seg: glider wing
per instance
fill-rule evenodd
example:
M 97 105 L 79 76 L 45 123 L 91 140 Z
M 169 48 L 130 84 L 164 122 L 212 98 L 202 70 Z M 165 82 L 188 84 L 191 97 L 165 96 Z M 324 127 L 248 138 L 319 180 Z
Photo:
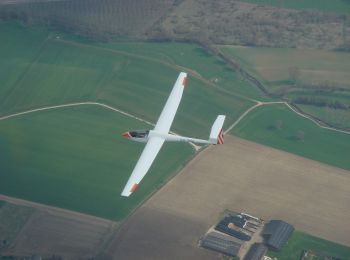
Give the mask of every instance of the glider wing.
M 156 136 L 154 136 L 149 139 L 136 165 L 124 189 L 121 194 L 123 196 L 127 197 L 131 195 L 136 189 L 138 185 L 143 178 L 144 177 L 151 166 L 158 153 L 162 146 L 164 142 L 164 139 Z
M 182 97 L 183 92 L 186 82 L 187 77 L 187 73 L 181 72 L 178 77 L 175 83 L 171 93 L 168 98 L 166 103 L 156 124 L 154 131 L 167 134 L 169 131 L 173 121 L 180 102 Z

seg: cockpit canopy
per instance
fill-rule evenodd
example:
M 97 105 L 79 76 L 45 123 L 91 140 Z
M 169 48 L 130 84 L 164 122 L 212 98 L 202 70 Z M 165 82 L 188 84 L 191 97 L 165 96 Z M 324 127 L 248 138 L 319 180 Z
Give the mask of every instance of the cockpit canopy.
M 132 130 L 134 131 L 130 131 L 129 133 L 132 138 L 146 138 L 148 136 L 149 132 L 149 130 Z

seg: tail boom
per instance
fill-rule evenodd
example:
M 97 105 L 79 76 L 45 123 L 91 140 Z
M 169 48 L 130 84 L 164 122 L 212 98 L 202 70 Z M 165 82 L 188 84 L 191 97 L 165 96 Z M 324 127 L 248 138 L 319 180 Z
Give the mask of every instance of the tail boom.
M 225 118 L 225 116 L 223 115 L 219 115 L 212 126 L 209 138 L 210 139 L 206 140 L 188 137 L 176 135 L 168 133 L 163 133 L 158 131 L 152 130 L 149 131 L 149 135 L 148 136 L 149 138 L 155 136 L 159 137 L 166 141 L 175 142 L 191 142 L 201 144 L 223 144 L 224 142 L 224 137 L 223 126 Z

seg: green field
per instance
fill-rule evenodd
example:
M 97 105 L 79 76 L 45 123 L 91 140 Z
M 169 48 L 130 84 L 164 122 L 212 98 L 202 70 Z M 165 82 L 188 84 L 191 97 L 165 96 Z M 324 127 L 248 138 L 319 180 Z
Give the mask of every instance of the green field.
M 93 106 L 81 106 L 34 113 L 6 120 L 0 122 L 0 145 L 3 155 L 0 159 L 0 193 L 86 213 L 111 219 L 119 220 L 124 217 L 147 196 L 170 176 L 180 169 L 193 153 L 191 146 L 183 143 L 173 143 L 165 144 L 150 171 L 136 192 L 129 199 L 119 196 L 130 175 L 144 144 L 130 141 L 119 134 L 129 129 L 148 129 L 148 125 L 126 117 L 116 112 Z
M 256 48 L 240 47 L 236 47 L 222 47 L 223 51 L 238 61 L 244 68 L 250 72 L 263 83 L 266 89 L 272 94 L 280 96 L 285 98 L 291 102 L 301 105 L 300 98 L 309 99 L 307 112 L 319 118 L 332 125 L 343 128 L 348 128 L 350 121 L 350 80 L 350 53 L 319 50 L 305 50 L 281 48 Z M 329 105 L 321 107 L 314 104 L 319 101 L 325 101 L 329 103 L 339 102 L 348 109 L 339 109 L 335 110 Z M 294 81 L 291 77 L 290 68 L 297 68 L 299 74 Z M 326 115 L 321 112 L 326 109 L 334 111 Z M 340 113 L 342 120 L 338 119 Z
M 100 44 L 99 46 L 132 53 L 159 60 L 186 68 L 189 68 L 216 86 L 223 88 L 233 93 L 256 99 L 266 99 L 258 89 L 241 78 L 241 76 L 228 67 L 224 61 L 207 53 L 204 49 L 197 45 L 192 44 L 171 42 L 172 43 L 155 43 L 133 42 L 120 42 L 116 43 Z
M 350 169 L 350 163 L 349 159 L 350 149 L 350 135 L 324 129 L 320 129 L 315 123 L 298 115 L 290 110 L 284 105 L 270 105 L 268 106 L 259 107 L 246 116 L 233 130 L 233 134 L 252 141 L 263 144 L 283 150 L 308 158 L 346 169 Z M 303 140 L 297 140 L 298 131 L 302 131 L 305 134 Z M 282 122 L 280 129 L 276 129 L 275 125 L 278 120 Z
M 333 109 L 326 107 L 318 107 L 306 105 L 298 105 L 299 108 L 304 112 L 312 115 L 322 120 L 323 121 L 328 122 L 332 125 L 338 127 L 344 127 L 348 129 L 350 129 L 350 115 L 349 111 L 345 110 L 337 109 Z
M 96 46 L 58 40 L 50 35 L 49 39 L 42 37 L 45 44 L 33 57 L 24 58 L 15 51 L 21 46 L 12 47 L 11 43 L 0 47 L 0 56 L 4 53 L 13 54 L 0 66 L 0 70 L 16 70 L 17 65 L 25 68 L 23 73 L 16 75 L 16 79 L 4 77 L 3 85 L 0 91 L 0 114 L 3 115 L 37 107 L 81 101 L 97 101 L 106 103 L 153 122 L 157 119 L 180 70 L 159 62 L 122 54 L 106 48 L 100 48 Z M 178 113 L 174 123 L 174 129 L 180 133 L 191 134 L 196 131 L 202 137 L 207 136 L 209 128 L 216 115 L 225 112 L 228 116 L 227 124 L 232 123 L 252 102 L 206 84 L 199 80 L 189 76 L 188 84 Z M 12 36 L 9 32 L 8 39 L 16 43 L 21 42 L 21 34 L 17 33 Z M 24 30 L 17 25 L 11 24 L 12 31 Z M 6 22 L 0 26 L 7 27 Z M 25 48 L 25 43 L 20 47 Z M 231 83 L 235 85 L 236 80 Z
M 326 12 L 333 12 L 341 14 L 350 14 L 350 2 L 347 0 L 316 0 L 318 1 L 312 0 L 244 0 L 244 2 L 257 3 L 255 4 L 268 5 L 286 8 L 299 9 L 314 10 Z
M 144 181 L 137 192 L 127 201 L 120 198 L 120 193 L 128 178 L 143 147 L 143 144 L 130 142 L 120 137 L 120 133 L 130 129 L 147 128 L 151 127 L 101 108 L 83 106 L 40 112 L 0 121 L 0 132 L 1 154 L 7 155 L 1 157 L 0 172 L 1 179 L 0 188 L 1 193 L 12 196 L 79 211 L 112 219 L 121 220 L 167 178 L 180 169 L 193 153 L 192 148 L 184 144 L 166 144 L 149 175 Z M 0 60 L 0 117 L 9 114 L 42 107 L 84 101 L 95 101 L 107 104 L 152 122 L 156 121 L 181 68 L 171 64 L 164 64 L 164 60 L 141 56 L 131 48 L 124 53 L 118 52 L 110 46 L 102 46 L 95 43 L 58 37 L 57 33 L 40 28 L 27 29 L 17 23 L 1 22 L 0 28 L 7 41 L 0 41 L 0 56 L 5 58 Z M 218 114 L 227 114 L 226 125 L 232 124 L 237 117 L 253 103 L 224 88 L 216 87 L 190 76 L 172 130 L 185 135 L 207 138 L 212 123 Z M 200 70 L 195 65 L 207 62 L 210 67 L 211 58 L 192 58 L 201 61 L 191 65 L 190 70 Z M 204 56 L 203 52 L 195 51 L 190 55 Z M 232 86 L 241 81 L 232 77 Z M 156 44 L 153 53 L 160 47 Z M 224 67 L 221 62 L 217 65 Z M 194 46 L 186 45 L 190 49 Z
M 229 47 L 222 47 L 222 50 L 227 54 L 238 60 L 244 67 L 258 76 L 267 84 L 271 84 L 270 88 L 273 88 L 279 81 L 283 87 L 283 81 L 290 81 L 288 69 L 291 67 L 298 67 L 300 71 L 300 81 L 307 84 L 317 84 L 326 82 L 338 84 L 343 87 L 350 88 L 350 53 L 321 50 L 300 49 L 280 48 L 248 47 L 235 46 Z
M 276 253 L 277 252 L 268 251 L 268 256 L 279 259 L 299 260 L 303 250 L 311 250 L 320 254 L 323 254 L 327 256 L 331 256 L 335 258 L 338 258 L 343 260 L 350 259 L 350 247 L 345 246 L 329 241 L 309 235 L 299 231 L 295 231 L 290 238 L 287 243 L 280 252 Z
M 1 22 L 0 28 L 7 41 L 0 41 L 0 56 L 6 58 L 0 60 L 0 116 L 40 107 L 87 101 L 96 101 L 110 105 L 152 122 L 156 121 L 180 70 L 187 70 L 198 76 L 190 76 L 172 129 L 181 134 L 207 138 L 210 127 L 217 114 L 227 114 L 225 127 L 229 126 L 253 103 L 242 95 L 258 99 L 259 92 L 236 75 L 220 60 L 208 55 L 198 46 L 191 44 L 130 43 L 98 44 L 67 35 L 38 28 L 24 28 L 20 24 Z M 130 129 L 141 129 L 149 126 L 106 109 L 94 106 L 80 106 L 33 113 L 0 121 L 0 177 L 0 192 L 12 196 L 79 211 L 116 220 L 122 219 L 170 176 L 178 171 L 193 155 L 193 149 L 187 144 L 166 144 L 138 191 L 128 200 L 121 198 L 120 193 L 129 176 L 144 145 L 120 138 L 120 133 Z M 285 125 L 292 124 L 293 129 L 283 128 L 284 138 L 265 137 L 267 130 L 255 131 L 262 124 L 251 113 L 234 131 L 238 135 L 317 160 L 346 168 L 350 167 L 345 158 L 349 151 L 347 136 L 333 132 L 325 132 L 305 121 L 301 121 L 305 127 L 305 142 L 297 142 L 289 138 L 295 130 L 294 123 L 301 119 L 289 111 L 273 106 L 272 113 L 282 117 Z M 323 153 L 318 138 L 323 138 L 330 149 Z

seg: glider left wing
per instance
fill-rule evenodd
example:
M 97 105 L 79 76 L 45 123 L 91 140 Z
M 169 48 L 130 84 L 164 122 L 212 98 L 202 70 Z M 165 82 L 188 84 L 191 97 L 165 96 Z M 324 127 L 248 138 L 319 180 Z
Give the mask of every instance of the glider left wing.
M 154 129 L 155 131 L 168 134 L 167 133 L 169 132 L 171 126 L 177 110 L 182 97 L 183 92 L 186 82 L 187 77 L 187 73 L 183 72 L 181 72 L 178 77 L 163 109 Z
M 127 197 L 131 195 L 136 189 L 138 185 L 143 178 L 144 177 L 151 166 L 154 160 L 162 146 L 165 140 L 161 137 L 153 136 L 148 141 L 135 167 L 121 195 Z

